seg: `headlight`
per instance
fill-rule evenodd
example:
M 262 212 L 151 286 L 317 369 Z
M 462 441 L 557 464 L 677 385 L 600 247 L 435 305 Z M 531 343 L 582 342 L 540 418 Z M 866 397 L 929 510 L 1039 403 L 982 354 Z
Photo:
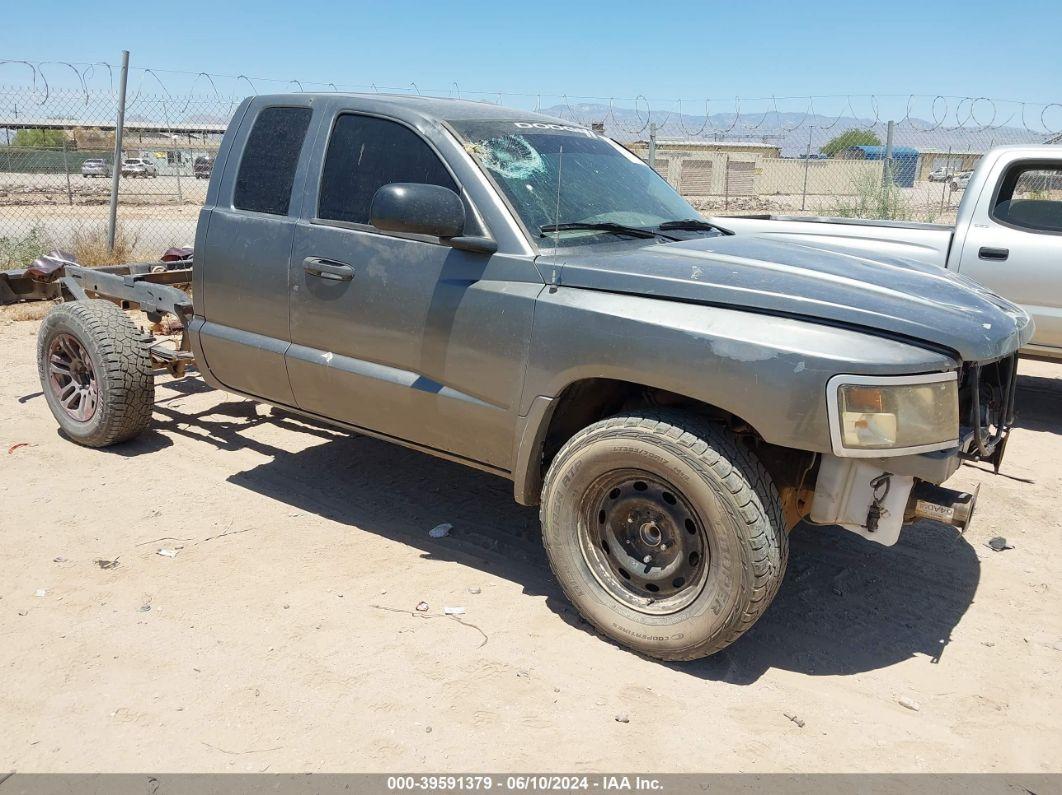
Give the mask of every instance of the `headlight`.
M 958 444 L 959 430 L 957 376 L 954 372 L 917 376 L 879 377 L 839 375 L 829 380 L 827 395 L 828 409 L 834 453 L 840 456 L 867 457 L 914 454 L 947 448 Z

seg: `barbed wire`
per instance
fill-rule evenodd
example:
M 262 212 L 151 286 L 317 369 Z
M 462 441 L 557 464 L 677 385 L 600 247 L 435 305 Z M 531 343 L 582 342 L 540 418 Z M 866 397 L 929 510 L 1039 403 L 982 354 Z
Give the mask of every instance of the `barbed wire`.
M 461 88 L 456 80 L 443 89 L 420 87 L 414 80 L 403 86 L 382 85 L 372 81 L 366 84 L 340 84 L 320 81 L 144 67 L 130 68 L 133 90 L 129 104 L 159 100 L 184 102 L 178 115 L 184 116 L 192 105 L 207 100 L 233 105 L 247 93 L 241 85 L 257 96 L 269 85 L 284 93 L 320 90 L 406 94 L 474 99 L 501 105 L 514 103 L 538 110 L 552 110 L 571 120 L 607 123 L 629 136 L 642 136 L 654 125 L 661 128 L 674 124 L 686 137 L 725 136 L 738 129 L 752 135 L 768 127 L 781 136 L 812 125 L 819 130 L 830 130 L 842 123 L 869 131 L 883 125 L 882 104 L 886 100 L 903 111 L 891 120 L 921 133 L 968 130 L 978 132 L 1013 126 L 1032 134 L 1056 135 L 1062 131 L 1062 107 L 1061 103 L 938 94 L 829 94 L 800 96 L 673 98 L 651 97 L 641 93 L 630 96 L 575 95 L 564 91 L 551 93 Z M 73 74 L 75 91 L 80 91 L 85 106 L 116 96 L 115 74 L 119 67 L 106 62 L 44 61 L 0 59 L 0 72 L 23 73 L 28 80 L 33 103 L 47 105 L 60 74 Z M 801 106 L 802 110 L 782 113 L 778 101 Z M 600 104 L 595 112 L 575 110 L 574 105 Z M 685 108 L 703 106 L 705 114 L 687 114 Z M 206 83 L 209 94 L 195 94 Z M 162 96 L 145 93 L 149 85 Z M 543 97 L 556 100 L 544 108 Z M 228 98 L 220 87 L 228 82 Z M 868 110 L 856 112 L 855 103 Z M 790 120 L 773 123 L 785 115 Z
M 572 123 L 595 127 L 624 144 L 706 214 L 767 213 L 833 215 L 947 222 L 954 218 L 964 184 L 961 180 L 993 145 L 1012 143 L 1062 142 L 1062 104 L 940 94 L 831 94 L 668 98 L 666 90 L 628 95 L 582 95 L 563 89 L 555 93 L 473 89 L 454 80 L 437 89 L 437 82 L 342 84 L 301 79 L 136 67 L 130 69 L 121 152 L 116 154 L 120 68 L 108 62 L 0 59 L 0 268 L 24 264 L 49 247 L 88 251 L 109 222 L 108 206 L 113 188 L 109 176 L 119 169 L 118 219 L 126 257 L 152 258 L 165 248 L 190 243 L 222 136 L 240 102 L 248 95 L 318 91 L 448 97 L 546 113 Z M 894 155 L 885 155 L 890 132 Z

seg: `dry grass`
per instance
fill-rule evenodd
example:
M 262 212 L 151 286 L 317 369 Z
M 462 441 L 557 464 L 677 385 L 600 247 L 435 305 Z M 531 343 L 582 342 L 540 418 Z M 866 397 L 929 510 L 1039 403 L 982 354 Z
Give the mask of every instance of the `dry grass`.
M 0 318 L 7 321 L 35 321 L 43 319 L 58 302 L 48 301 L 39 301 L 16 304 L 0 307 Z
M 130 261 L 138 242 L 138 237 L 129 235 L 120 223 L 116 230 L 114 251 L 108 247 L 108 237 L 106 224 L 83 226 L 75 231 L 70 242 L 71 251 L 79 264 L 87 267 L 116 264 Z

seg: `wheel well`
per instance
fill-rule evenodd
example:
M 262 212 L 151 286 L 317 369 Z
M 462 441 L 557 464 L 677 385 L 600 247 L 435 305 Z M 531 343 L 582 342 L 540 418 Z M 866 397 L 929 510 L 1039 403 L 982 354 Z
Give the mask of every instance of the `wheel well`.
M 600 420 L 625 412 L 658 408 L 679 409 L 707 417 L 725 426 L 756 454 L 770 473 L 781 495 L 787 516 L 787 524 L 792 526 L 804 512 L 804 503 L 811 497 L 807 490 L 809 474 L 817 459 L 815 454 L 782 447 L 768 443 L 751 424 L 732 412 L 690 397 L 655 387 L 615 379 L 591 378 L 568 385 L 557 398 L 542 440 L 537 483 L 540 484 L 553 459 L 566 442 L 580 430 Z
M 708 416 L 728 425 L 738 418 L 733 414 L 703 402 L 669 391 L 636 383 L 604 378 L 593 378 L 579 381 L 567 386 L 556 400 L 543 441 L 541 461 L 544 472 L 562 446 L 580 430 L 597 421 L 629 410 L 656 408 L 677 408 Z M 738 420 L 750 430 L 751 426 Z

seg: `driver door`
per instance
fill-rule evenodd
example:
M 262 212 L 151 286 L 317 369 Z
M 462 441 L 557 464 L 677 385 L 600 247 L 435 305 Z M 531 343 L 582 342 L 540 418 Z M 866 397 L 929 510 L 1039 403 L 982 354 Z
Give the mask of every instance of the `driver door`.
M 460 193 L 460 187 L 433 147 L 416 131 L 394 119 L 342 111 L 333 120 L 327 148 L 311 172 L 320 174 L 296 227 L 289 268 L 292 343 L 287 353 L 288 374 L 299 408 L 391 437 L 507 469 L 511 456 L 515 404 L 521 383 L 533 301 L 500 293 L 483 275 L 489 268 L 489 255 L 456 250 L 436 238 L 383 232 L 369 225 L 369 206 L 377 188 L 394 182 L 437 184 Z

